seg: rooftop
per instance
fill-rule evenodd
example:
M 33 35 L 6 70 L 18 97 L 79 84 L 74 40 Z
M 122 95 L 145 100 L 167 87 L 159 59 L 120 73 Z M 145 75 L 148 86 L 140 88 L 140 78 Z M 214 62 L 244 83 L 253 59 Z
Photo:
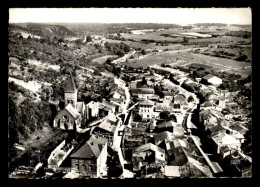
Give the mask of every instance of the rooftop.
M 65 92 L 72 93 L 74 93 L 77 89 L 76 88 L 76 84 L 75 86 L 74 80 L 71 73 L 70 74 L 70 75 L 67 80 L 66 89 L 65 87 Z
M 147 106 L 153 106 L 154 104 L 154 102 L 147 99 L 139 103 L 139 105 L 147 105 L 145 106 L 149 105 Z
M 69 104 L 65 107 L 65 111 L 66 109 L 73 117 L 74 118 L 76 119 L 79 115 L 80 117 L 80 115 L 76 109 L 70 104 Z
M 98 158 L 103 148 L 103 146 L 107 141 L 105 139 L 98 137 L 98 138 L 93 135 L 90 138 L 83 146 L 70 156 L 72 158 L 84 158 L 89 159 Z

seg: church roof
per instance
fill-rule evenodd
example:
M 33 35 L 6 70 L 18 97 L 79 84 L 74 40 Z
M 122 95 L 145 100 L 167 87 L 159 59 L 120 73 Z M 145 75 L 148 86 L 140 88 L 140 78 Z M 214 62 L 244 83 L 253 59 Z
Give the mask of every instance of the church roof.
M 65 108 L 75 119 L 80 115 L 76 109 L 70 104 L 68 104 Z
M 74 80 L 71 73 L 70 74 L 70 75 L 67 80 L 67 84 L 65 90 L 65 92 L 74 93 L 77 89 L 76 88 L 76 84 L 75 86 Z

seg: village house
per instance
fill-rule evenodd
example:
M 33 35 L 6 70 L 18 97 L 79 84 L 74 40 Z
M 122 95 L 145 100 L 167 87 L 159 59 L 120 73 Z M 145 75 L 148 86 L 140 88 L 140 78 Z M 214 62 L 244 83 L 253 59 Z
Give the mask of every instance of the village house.
M 235 138 L 231 135 L 227 134 L 224 132 L 220 132 L 211 137 L 212 143 L 213 141 L 212 147 L 213 145 L 216 149 L 216 152 L 224 157 L 230 154 L 230 152 L 229 150 L 233 151 L 237 150 L 240 151 L 241 144 L 240 141 Z M 226 147 L 228 148 L 228 150 L 223 148 Z
M 80 174 L 80 175 L 97 178 L 102 176 L 102 175 L 106 174 L 107 149 L 107 140 L 100 137 L 95 137 L 93 134 L 88 141 L 74 152 L 70 157 L 71 159 L 71 170 L 72 170 Z
M 86 111 L 87 119 L 98 117 L 99 113 L 99 106 L 100 104 L 101 103 L 92 101 L 90 102 L 86 105 Z
M 156 134 L 153 136 L 154 142 L 155 145 L 165 150 L 166 150 L 166 142 L 169 141 L 173 141 L 174 137 L 173 133 L 172 133 L 168 131 L 166 131 Z
M 154 96 L 155 91 L 153 90 L 155 89 L 147 88 L 139 88 L 135 89 L 131 89 L 131 91 L 133 95 L 133 96 L 137 97 L 141 99 L 147 99 L 149 97 Z
M 174 97 L 175 94 L 172 92 L 166 91 L 162 91 L 164 96 L 164 99 L 172 101 Z
M 216 87 L 218 87 L 221 83 L 222 85 L 222 79 L 219 78 L 219 77 L 209 74 L 205 76 L 204 76 L 201 81 L 201 83 L 203 83 L 210 84 Z
M 115 114 L 111 113 L 113 114 L 111 114 L 95 128 L 93 133 L 99 136 L 107 139 L 109 144 L 110 145 L 112 146 L 114 142 L 114 141 L 118 135 L 118 131 L 120 126 L 122 122 L 122 121 L 115 116 Z
M 191 173 L 193 176 L 200 177 L 212 177 L 212 174 L 208 166 L 203 163 L 201 156 L 197 149 L 192 144 L 187 141 L 187 139 L 175 139 L 171 141 L 167 141 L 166 146 L 167 153 L 168 157 L 168 162 L 167 167 L 170 166 L 177 166 L 179 167 L 174 169 L 178 169 L 178 175 L 182 177 L 189 177 Z
M 133 170 L 136 171 L 140 170 L 143 165 L 152 164 L 150 163 L 164 164 L 165 162 L 165 150 L 151 143 L 147 143 L 138 147 L 134 150 L 132 159 L 133 163 Z
M 104 117 L 113 113 L 117 113 L 119 111 L 121 104 L 120 105 L 115 102 L 110 102 L 103 100 L 102 103 L 98 102 L 94 102 L 94 101 L 89 102 L 86 106 L 86 113 L 87 119 L 99 117 Z M 115 100 L 117 100 L 116 98 Z
M 143 101 L 138 104 L 139 111 L 139 115 L 141 116 L 143 120 L 151 120 L 153 116 L 154 106 L 154 102 L 151 101 L 146 99 L 146 100 Z

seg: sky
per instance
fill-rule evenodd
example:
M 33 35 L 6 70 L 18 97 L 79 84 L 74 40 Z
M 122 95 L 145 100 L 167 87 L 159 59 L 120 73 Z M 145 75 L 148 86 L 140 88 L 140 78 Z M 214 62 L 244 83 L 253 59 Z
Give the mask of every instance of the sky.
M 11 8 L 9 11 L 9 23 L 23 23 L 27 22 L 46 23 L 52 23 L 63 22 L 72 23 L 76 22 L 83 23 L 168 23 L 183 24 L 206 23 L 215 23 L 238 24 L 251 24 L 251 19 L 252 17 L 250 8 Z

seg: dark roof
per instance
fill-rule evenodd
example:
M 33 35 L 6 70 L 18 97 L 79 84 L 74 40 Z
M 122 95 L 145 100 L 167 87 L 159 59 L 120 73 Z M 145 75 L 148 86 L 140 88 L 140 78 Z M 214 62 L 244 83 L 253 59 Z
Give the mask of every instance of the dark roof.
M 246 130 L 239 125 L 233 125 L 229 127 L 229 128 L 238 132 L 241 132 Z
M 102 138 L 98 137 L 97 139 L 93 134 L 88 141 L 79 149 L 73 154 L 69 157 L 74 158 L 85 158 L 87 159 L 98 158 L 103 148 L 103 146 L 106 142 L 106 140 Z
M 131 89 L 132 93 L 139 94 L 154 94 L 154 92 L 155 94 L 154 89 L 146 88 L 138 88 L 136 89 Z
M 217 125 L 215 126 L 209 127 L 210 132 L 212 133 L 220 131 L 224 129 L 221 125 Z
M 178 126 L 178 124 L 176 122 L 172 121 L 167 121 L 165 122 L 164 122 L 158 125 L 158 128 L 165 128 Z
M 171 92 L 167 91 L 162 91 L 164 94 L 164 96 L 174 96 L 175 94 Z
M 70 75 L 67 80 L 66 89 L 65 87 L 65 92 L 73 93 L 77 90 L 75 85 L 74 80 L 71 73 L 70 74 Z

